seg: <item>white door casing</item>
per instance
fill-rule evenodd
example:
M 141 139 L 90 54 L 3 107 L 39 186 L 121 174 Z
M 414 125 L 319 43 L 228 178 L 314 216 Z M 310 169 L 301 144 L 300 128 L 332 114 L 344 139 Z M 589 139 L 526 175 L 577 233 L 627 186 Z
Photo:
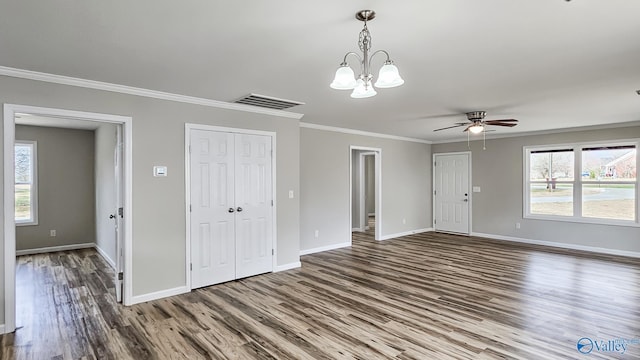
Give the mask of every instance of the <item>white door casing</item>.
M 122 304 L 123 298 L 123 287 L 124 283 L 123 276 L 124 262 L 123 253 L 124 219 L 123 215 L 124 207 L 124 197 L 123 186 L 124 182 L 123 171 L 123 156 L 124 152 L 123 133 L 122 125 L 118 124 L 116 127 L 116 144 L 114 157 L 115 169 L 115 185 L 116 207 L 113 213 L 115 217 L 115 277 L 114 282 L 116 290 L 116 301 Z
M 470 234 L 471 229 L 470 224 L 470 153 L 466 153 L 443 154 L 434 154 L 434 230 L 439 231 L 457 233 Z
M 236 134 L 230 132 L 190 129 L 190 232 L 191 288 L 207 286 L 243 277 L 255 275 L 273 270 L 272 235 L 272 174 L 271 137 L 260 135 Z

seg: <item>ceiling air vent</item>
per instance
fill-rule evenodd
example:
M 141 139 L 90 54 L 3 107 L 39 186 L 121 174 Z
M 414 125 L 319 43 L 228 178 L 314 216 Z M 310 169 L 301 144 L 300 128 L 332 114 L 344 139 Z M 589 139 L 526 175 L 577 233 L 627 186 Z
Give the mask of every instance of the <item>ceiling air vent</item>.
M 250 94 L 239 99 L 233 102 L 236 103 L 260 107 L 278 110 L 283 110 L 295 106 L 299 105 L 303 105 L 306 103 L 289 100 L 272 97 L 256 94 Z

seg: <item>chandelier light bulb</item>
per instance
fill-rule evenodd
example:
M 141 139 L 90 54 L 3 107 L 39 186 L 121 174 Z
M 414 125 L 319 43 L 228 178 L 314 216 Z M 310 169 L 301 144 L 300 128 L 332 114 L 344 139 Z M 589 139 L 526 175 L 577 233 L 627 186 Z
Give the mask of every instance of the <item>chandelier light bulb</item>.
M 349 90 L 354 89 L 357 85 L 354 72 L 351 68 L 347 63 L 342 63 L 337 70 L 333 81 L 330 85 L 331 88 L 341 90 Z
M 352 98 L 366 98 L 375 96 L 377 93 L 373 87 L 370 81 L 365 82 L 361 79 L 357 79 L 357 84 L 353 91 L 351 95 Z
M 404 80 L 400 76 L 398 69 L 391 61 L 387 61 L 380 69 L 377 81 L 376 80 L 375 86 L 379 88 L 390 88 L 399 86 L 404 84 Z

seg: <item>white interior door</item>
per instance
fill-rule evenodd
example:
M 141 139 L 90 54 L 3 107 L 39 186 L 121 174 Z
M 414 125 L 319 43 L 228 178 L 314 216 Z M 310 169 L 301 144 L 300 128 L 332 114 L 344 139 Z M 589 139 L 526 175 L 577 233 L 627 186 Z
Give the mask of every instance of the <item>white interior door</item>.
M 434 227 L 436 231 L 452 232 L 470 234 L 469 213 L 470 209 L 469 202 L 469 177 L 470 173 L 469 164 L 469 153 L 462 154 L 445 154 L 441 155 L 437 154 L 433 157 L 435 162 L 434 167 Z
M 190 150 L 191 228 L 191 270 L 192 289 L 235 279 L 235 227 L 234 174 L 234 134 L 200 130 L 191 130 L 190 137 Z
M 123 165 L 124 153 L 123 132 L 122 125 L 116 125 L 116 143 L 114 159 L 115 169 L 115 182 L 116 208 L 114 213 L 115 227 L 115 275 L 116 301 L 122 304 L 123 294 L 123 274 L 124 262 L 123 255 L 124 223 L 123 209 L 124 205 L 124 190 L 123 192 L 124 177 Z
M 267 136 L 235 134 L 235 143 L 236 174 L 235 183 L 236 215 L 236 278 L 240 278 L 273 271 L 272 244 L 271 164 L 271 138 Z

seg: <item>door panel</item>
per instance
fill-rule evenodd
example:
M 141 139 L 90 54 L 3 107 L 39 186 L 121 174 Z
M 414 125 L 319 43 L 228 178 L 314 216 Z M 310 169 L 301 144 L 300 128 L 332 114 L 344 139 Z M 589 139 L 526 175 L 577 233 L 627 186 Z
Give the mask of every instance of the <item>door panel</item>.
M 229 212 L 230 208 L 235 210 L 234 203 L 233 178 L 234 174 L 233 143 L 233 134 L 198 130 L 191 130 L 191 154 L 190 158 L 191 172 L 191 230 L 192 288 L 200 287 L 235 279 L 235 243 L 234 212 Z
M 272 244 L 272 237 L 271 170 L 271 138 L 267 136 L 236 134 L 236 204 L 243 209 L 236 213 L 237 246 L 236 269 L 236 277 L 240 278 L 273 271 Z
M 453 154 L 451 155 L 436 155 L 435 158 L 435 222 L 434 227 L 436 231 L 442 231 L 468 234 L 470 232 L 469 221 L 469 154 Z

